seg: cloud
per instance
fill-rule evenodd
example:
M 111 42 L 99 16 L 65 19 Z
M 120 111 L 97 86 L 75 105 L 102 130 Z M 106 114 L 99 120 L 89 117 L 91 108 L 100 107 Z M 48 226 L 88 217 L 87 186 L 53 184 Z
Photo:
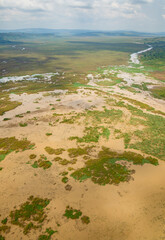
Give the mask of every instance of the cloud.
M 99 16 L 101 12 L 102 18 L 109 18 L 109 19 L 121 17 L 119 18 L 132 18 L 136 17 L 140 8 L 140 6 L 136 5 L 136 6 L 128 1 L 115 0 L 111 1 L 107 0 L 98 1 L 100 0 L 95 0 L 93 4 L 93 11 L 95 14 L 95 15 Z
M 151 3 L 155 0 L 130 0 L 130 2 L 132 2 L 134 4 L 146 4 Z
M 112 9 L 113 10 L 117 6 L 116 10 L 122 9 L 126 8 L 122 6 L 127 6 L 127 8 L 129 4 L 130 6 L 136 4 L 149 3 L 153 1 L 154 0 L 82 0 L 33 0 L 1 0 L 0 3 L 0 9 L 16 9 L 24 11 L 32 11 L 36 10 L 41 11 L 51 11 L 61 7 L 64 9 L 68 8 L 87 9 L 91 10 L 96 8 L 101 7 L 102 9 L 107 7 Z
M 77 28 L 84 23 L 88 25 L 97 25 L 97 21 L 100 25 L 101 22 L 108 21 L 114 19 L 133 19 L 137 18 L 140 13 L 140 6 L 134 4 L 130 2 L 133 0 L 0 0 L 0 16 L 1 20 L 6 19 L 8 22 L 13 21 L 18 21 L 25 22 L 31 24 L 32 21 L 37 22 L 50 21 L 52 25 L 54 23 L 60 26 L 64 24 L 63 28 L 69 25 L 68 24 Z
M 69 1 L 69 2 L 68 6 L 72 8 L 89 9 L 92 9 L 92 6 L 90 2 L 80 1 Z
M 164 12 L 162 12 L 162 5 L 164 0 L 0 0 L 0 27 L 12 25 L 18 27 L 18 21 L 20 26 L 28 25 L 29 26 L 38 27 L 69 28 L 94 28 L 111 28 L 115 28 L 115 24 L 118 29 L 122 29 L 122 26 L 126 26 L 125 29 L 135 29 L 140 23 L 141 29 L 146 23 L 146 18 L 149 26 L 149 21 L 153 22 L 154 20 L 156 23 L 158 17 L 158 8 L 160 12 L 159 16 L 164 16 Z M 155 6 L 157 9 L 155 12 Z
M 0 9 L 14 9 L 22 11 L 45 11 L 49 6 L 48 2 L 44 1 L 34 0 L 1 0 L 0 3 Z

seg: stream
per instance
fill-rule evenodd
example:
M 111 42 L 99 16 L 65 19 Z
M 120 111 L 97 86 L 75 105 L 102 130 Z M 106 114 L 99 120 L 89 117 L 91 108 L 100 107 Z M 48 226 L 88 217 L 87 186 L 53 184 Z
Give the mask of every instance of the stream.
M 138 58 L 138 55 L 145 52 L 152 50 L 154 48 L 150 45 L 147 45 L 150 47 L 146 49 L 138 52 L 136 53 L 131 54 L 131 58 L 130 59 L 132 63 L 136 64 L 140 64 L 140 62 Z

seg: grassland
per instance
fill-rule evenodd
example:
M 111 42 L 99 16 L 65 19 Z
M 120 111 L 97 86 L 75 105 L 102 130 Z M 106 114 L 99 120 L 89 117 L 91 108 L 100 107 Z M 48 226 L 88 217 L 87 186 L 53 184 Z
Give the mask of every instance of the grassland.
M 8 94 L 5 94 L 1 92 L 0 103 L 0 115 L 2 115 L 7 111 L 9 111 L 16 108 L 18 106 L 22 104 L 20 102 L 16 102 L 16 101 L 11 102 Z
M 142 57 L 142 60 L 145 65 L 151 67 L 150 75 L 157 79 L 158 79 L 163 82 L 165 81 L 165 73 L 164 75 L 165 69 L 165 63 L 164 65 L 165 59 L 165 39 L 163 38 L 159 39 L 154 39 L 151 41 L 148 40 L 149 44 L 152 44 L 153 48 L 150 52 L 145 53 Z M 164 99 L 165 97 L 165 90 L 164 86 L 160 87 L 156 87 L 152 89 L 153 96 L 157 98 L 161 98 Z
M 4 43 L 0 45 L 1 52 L 0 57 L 0 61 L 7 61 L 7 64 L 1 65 L 0 72 L 5 68 L 7 75 L 23 75 L 36 73 L 40 73 L 62 71 L 68 71 L 76 73 L 86 73 L 95 69 L 100 66 L 110 64 L 115 65 L 122 64 L 126 64 L 129 58 L 129 54 L 140 50 L 146 47 L 146 45 L 141 45 L 134 43 L 139 38 L 129 38 L 125 37 L 121 38 L 106 37 L 102 37 L 94 38 L 96 37 L 82 38 L 79 37 L 61 38 L 56 37 L 52 38 L 43 38 L 39 36 L 35 40 L 31 38 L 18 38 L 16 44 L 12 38 L 12 42 L 15 47 L 11 47 L 13 46 L 8 44 L 5 45 Z M 24 46 L 25 50 L 21 51 Z
M 24 236 L 25 235 L 27 235 L 30 231 L 35 230 L 42 227 L 43 223 L 47 216 L 46 217 L 45 210 L 46 206 L 50 203 L 50 200 L 45 198 L 45 199 L 30 196 L 26 202 L 22 204 L 21 205 L 19 209 L 16 209 L 10 212 L 9 216 L 7 217 L 3 220 L 0 222 L 4 225 L 0 226 L 0 233 L 3 232 L 9 232 L 13 225 L 16 225 L 23 229 Z M 51 235 L 49 230 L 46 232 L 50 234 L 48 235 L 51 236 L 56 231 L 51 232 Z M 8 223 L 11 226 L 7 226 Z M 1 237 L 3 239 L 2 234 Z M 50 238 L 51 237 L 47 238 L 50 239 Z
M 11 138 L 6 137 L 8 138 L 0 138 L 0 161 L 4 160 L 7 155 L 12 152 L 15 151 L 15 152 L 22 151 L 26 150 L 31 149 L 33 148 L 35 144 L 31 143 L 29 140 L 25 139 L 19 140 L 14 137 L 9 137 Z
M 30 165 L 34 168 L 43 168 L 44 170 L 50 168 L 52 164 L 52 162 L 48 161 L 46 156 L 44 155 L 40 155 L 40 158 L 38 160 L 34 161 L 32 165 Z
M 87 143 L 94 142 L 98 142 L 101 136 L 107 139 L 108 141 L 110 133 L 109 129 L 102 126 L 100 127 L 86 127 L 84 131 L 85 134 L 82 138 L 78 137 L 74 137 L 74 136 L 69 138 L 70 140 L 74 140 L 76 139 L 78 143 L 84 142 Z
M 85 216 L 82 216 L 82 212 L 79 210 L 71 208 L 73 207 L 67 206 L 65 212 L 64 216 L 69 219 L 75 220 L 73 219 L 79 219 L 81 216 L 81 220 L 83 224 L 88 224 L 90 223 L 90 219 L 89 217 L 84 215 Z
M 98 154 L 98 158 L 96 159 L 92 159 L 88 160 L 85 164 L 85 167 L 82 168 L 77 170 L 70 175 L 77 180 L 82 181 L 83 181 L 89 178 L 95 183 L 100 185 L 113 184 L 118 184 L 121 182 L 129 181 L 131 179 L 131 175 L 135 172 L 133 170 L 129 170 L 127 166 L 123 166 L 120 162 L 121 160 L 134 162 L 133 163 L 133 164 L 138 165 L 144 165 L 145 163 L 149 163 L 154 165 L 158 165 L 158 163 L 157 159 L 150 157 L 146 158 L 139 154 L 136 154 L 132 152 L 129 152 L 119 153 L 111 151 L 107 148 L 103 147 L 102 152 L 101 150 Z

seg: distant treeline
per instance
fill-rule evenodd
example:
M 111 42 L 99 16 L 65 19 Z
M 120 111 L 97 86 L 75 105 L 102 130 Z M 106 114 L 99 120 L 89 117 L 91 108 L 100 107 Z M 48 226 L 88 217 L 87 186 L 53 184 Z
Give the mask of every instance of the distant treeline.
M 149 44 L 151 44 L 153 48 L 152 50 L 144 53 L 142 57 L 145 60 L 152 60 L 156 59 L 154 60 L 158 59 L 162 60 L 165 59 L 165 40 L 163 41 L 159 40 L 161 41 L 150 42 Z
M 22 42 L 18 41 L 19 39 L 19 38 L 16 34 L 8 33 L 0 33 L 0 44 L 7 44 L 5 45 L 12 44 L 18 44 Z
M 126 31 L 122 30 L 116 31 L 107 31 L 95 30 L 69 29 L 48 29 L 36 28 L 32 28 L 30 29 L 26 29 L 8 30 L 0 30 L 0 33 L 11 34 L 24 34 L 27 38 L 27 34 L 31 35 L 32 36 L 37 34 L 40 35 L 53 35 L 61 37 L 73 36 L 86 37 L 113 36 L 131 36 L 144 37 L 165 36 L 165 33 L 150 33 L 131 31 Z
M 0 44 L 11 44 L 11 41 L 5 39 L 5 38 L 4 34 L 1 34 L 0 32 Z
M 66 42 L 70 43 L 72 48 L 74 47 L 76 49 L 77 47 L 77 51 L 79 49 L 83 50 L 94 51 L 104 50 L 115 51 L 127 52 L 131 53 L 139 51 L 143 49 L 147 48 L 147 46 L 146 44 L 128 43 L 121 43 L 123 42 L 117 43 L 108 43 L 104 42 L 84 41 L 68 41 Z
M 55 35 L 51 33 L 43 33 L 39 34 L 31 33 L 14 33 L 10 32 L 12 33 L 0 33 L 0 44 L 19 44 L 23 42 L 24 40 L 29 39 L 34 39 L 44 37 L 46 37 L 48 38 Z

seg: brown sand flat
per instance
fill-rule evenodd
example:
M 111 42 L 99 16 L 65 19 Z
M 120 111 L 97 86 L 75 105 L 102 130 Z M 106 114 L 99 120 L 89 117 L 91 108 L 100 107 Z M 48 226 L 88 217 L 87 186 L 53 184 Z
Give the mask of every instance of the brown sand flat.
M 155 166 L 147 164 L 143 166 L 129 166 L 136 171 L 129 182 L 121 183 L 117 186 L 111 185 L 102 186 L 95 184 L 89 179 L 83 182 L 76 181 L 70 176 L 68 184 L 72 186 L 71 191 L 66 191 L 65 184 L 60 181 L 62 177 L 58 174 L 67 170 L 68 166 L 64 166 L 53 161 L 54 155 L 50 155 L 43 149 L 47 146 L 54 148 L 65 148 L 63 149 L 75 148 L 78 146 L 75 140 L 73 141 L 68 140 L 69 137 L 74 136 L 82 137 L 85 124 L 82 120 L 73 124 L 69 124 L 57 122 L 52 117 L 53 112 L 49 104 L 54 104 L 56 113 L 61 114 L 67 114 L 73 111 L 81 113 L 87 109 L 94 109 L 98 110 L 107 105 L 103 95 L 99 96 L 94 91 L 84 90 L 80 90 L 78 94 L 62 95 L 60 103 L 52 96 L 44 97 L 42 93 L 27 95 L 25 94 L 20 96 L 12 95 L 10 99 L 22 101 L 24 103 L 15 109 L 5 113 L 0 119 L 0 134 L 1 138 L 14 136 L 19 139 L 26 138 L 35 144 L 34 150 L 28 150 L 16 153 L 12 152 L 0 163 L 3 169 L 0 173 L 0 208 L 1 220 L 8 216 L 15 206 L 18 208 L 21 204 L 25 202 L 30 195 L 51 199 L 47 212 L 47 219 L 44 223 L 42 230 L 32 230 L 28 235 L 24 235 L 22 229 L 17 226 L 13 226 L 8 234 L 1 233 L 9 240 L 17 239 L 30 240 L 38 239 L 38 236 L 43 233 L 46 228 L 50 227 L 54 230 L 58 230 L 58 233 L 52 235 L 51 239 L 56 240 L 86 240 L 165 240 L 165 162 L 159 160 L 159 165 Z M 141 101 L 157 108 L 156 110 L 164 111 L 164 101 L 155 99 L 142 93 L 138 95 L 122 90 L 117 89 L 114 85 L 114 91 L 136 100 Z M 67 205 L 71 206 L 76 209 L 80 209 L 84 215 L 90 216 L 90 222 L 88 225 L 84 224 L 79 220 L 66 219 L 63 215 Z M 100 147 L 104 146 L 116 151 L 124 151 L 124 143 L 123 139 L 115 139 L 113 133 L 109 140 L 100 137 L 98 145 L 98 152 Z M 34 168 L 28 163 L 30 154 L 36 154 L 38 158 L 42 153 L 54 164 L 48 169 Z M 116 123 L 115 127 L 126 131 L 129 127 L 126 122 L 130 119 L 126 111 L 122 122 Z M 71 166 L 75 169 L 83 167 L 85 160 L 80 155 L 76 164 Z M 22 127 L 19 126 L 19 122 L 28 122 L 28 127 Z M 68 159 L 68 153 L 66 151 L 59 156 Z M 4 117 L 9 117 L 13 119 L 6 122 L 2 121 Z M 23 114 L 24 118 L 15 118 L 16 114 Z M 38 103 L 34 103 L 35 99 L 40 99 Z M 52 133 L 52 136 L 46 136 L 46 133 Z M 57 228 L 57 221 L 61 225 Z M 31 111 L 28 115 L 24 113 Z M 36 107 L 41 107 L 37 111 Z M 136 129 L 136 125 L 131 127 Z M 48 125 L 51 122 L 53 126 Z

